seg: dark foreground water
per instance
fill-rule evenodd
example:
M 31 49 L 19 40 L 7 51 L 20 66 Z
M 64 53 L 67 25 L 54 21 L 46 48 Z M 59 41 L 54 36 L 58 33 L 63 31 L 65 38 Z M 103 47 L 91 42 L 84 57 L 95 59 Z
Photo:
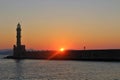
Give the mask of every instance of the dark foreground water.
M 0 59 L 0 80 L 120 80 L 120 62 L 101 62 L 83 61 L 56 61 L 38 60 L 23 60 L 19 61 L 13 60 L 4 59 Z

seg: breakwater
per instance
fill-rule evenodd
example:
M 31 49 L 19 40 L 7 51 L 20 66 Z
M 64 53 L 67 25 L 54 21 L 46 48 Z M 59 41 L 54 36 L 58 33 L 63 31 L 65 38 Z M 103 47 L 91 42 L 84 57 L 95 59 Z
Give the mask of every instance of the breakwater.
M 53 50 L 47 51 L 28 51 L 23 55 L 19 57 L 18 55 L 18 57 L 12 56 L 8 56 L 4 58 L 13 59 L 38 59 L 53 60 L 119 60 L 120 62 L 120 49 L 108 49 L 106 50 L 67 50 L 63 52 L 57 51 L 51 51 Z

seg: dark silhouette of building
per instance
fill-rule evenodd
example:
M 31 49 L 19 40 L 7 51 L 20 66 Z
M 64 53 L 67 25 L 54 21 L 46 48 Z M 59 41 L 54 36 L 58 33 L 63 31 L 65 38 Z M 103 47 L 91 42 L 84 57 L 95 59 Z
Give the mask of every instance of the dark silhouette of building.
M 17 37 L 16 45 L 14 45 L 14 47 L 13 52 L 14 50 L 13 56 L 16 57 L 21 57 L 25 56 L 26 51 L 25 46 L 26 45 L 21 45 L 21 27 L 20 23 L 18 23 L 16 31 L 17 31 L 17 34 L 16 39 Z

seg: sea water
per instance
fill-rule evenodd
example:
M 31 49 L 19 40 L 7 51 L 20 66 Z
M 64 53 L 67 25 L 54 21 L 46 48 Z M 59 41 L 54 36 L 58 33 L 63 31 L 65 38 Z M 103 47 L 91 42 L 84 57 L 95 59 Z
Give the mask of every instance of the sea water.
M 20 60 L 4 59 L 0 59 L 0 80 L 120 80 L 120 62 L 104 62 L 86 61 L 60 61 L 50 60 L 52 61 L 46 60 Z

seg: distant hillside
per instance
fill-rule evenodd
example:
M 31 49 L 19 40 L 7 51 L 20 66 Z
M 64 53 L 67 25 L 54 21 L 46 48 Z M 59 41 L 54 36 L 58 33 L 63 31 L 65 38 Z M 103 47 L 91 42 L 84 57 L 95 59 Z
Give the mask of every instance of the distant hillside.
M 13 50 L 11 49 L 2 49 L 4 50 L 0 50 L 0 55 L 12 55 L 13 54 Z

